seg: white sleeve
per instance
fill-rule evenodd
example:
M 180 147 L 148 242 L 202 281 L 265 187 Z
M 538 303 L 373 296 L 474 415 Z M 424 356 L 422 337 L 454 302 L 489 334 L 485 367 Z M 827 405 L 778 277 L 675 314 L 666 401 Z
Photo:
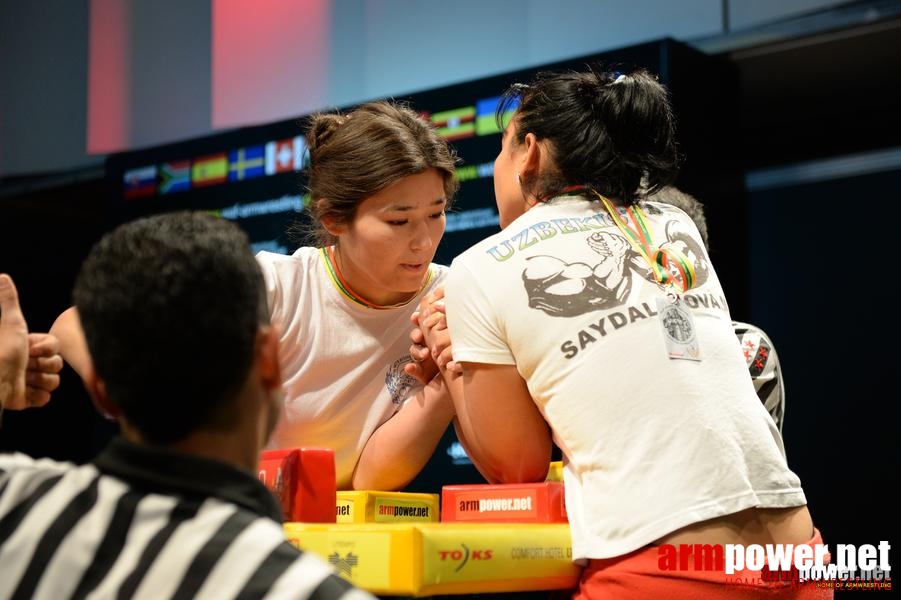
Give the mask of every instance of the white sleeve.
M 275 259 L 281 255 L 265 251 L 261 251 L 256 254 L 256 259 L 262 271 L 265 282 L 267 300 L 269 313 L 271 322 L 284 322 L 283 315 L 279 314 L 283 309 L 281 300 L 282 296 L 280 277 L 278 277 Z
M 456 262 L 451 267 L 445 286 L 445 299 L 447 318 L 455 361 L 514 365 L 515 360 L 505 338 L 503 325 L 498 307 L 494 304 L 498 299 L 489 297 L 484 288 L 490 283 L 482 281 L 465 266 Z

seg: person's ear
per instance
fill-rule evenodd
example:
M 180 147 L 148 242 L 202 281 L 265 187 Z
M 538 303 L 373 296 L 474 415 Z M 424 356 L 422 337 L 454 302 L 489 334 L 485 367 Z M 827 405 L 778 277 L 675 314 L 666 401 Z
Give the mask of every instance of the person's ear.
M 279 341 L 279 331 L 274 325 L 264 325 L 259 328 L 257 335 L 257 355 L 258 369 L 264 386 L 269 390 L 280 388 L 283 382 L 281 374 L 278 351 Z
M 345 222 L 338 219 L 332 214 L 325 214 L 320 217 L 320 222 L 329 234 L 336 237 L 345 233 L 347 229 L 347 226 Z
M 544 148 L 533 133 L 527 133 L 522 144 L 522 149 L 518 158 L 518 167 L 517 171 L 521 176 L 524 181 L 528 181 L 536 177 L 540 171 L 540 167 L 543 159 Z
M 96 409 L 105 417 L 109 419 L 118 421 L 121 415 L 121 410 L 109 397 L 106 386 L 105 381 L 98 376 L 90 359 L 85 365 L 83 377 L 82 378 L 86 389 Z

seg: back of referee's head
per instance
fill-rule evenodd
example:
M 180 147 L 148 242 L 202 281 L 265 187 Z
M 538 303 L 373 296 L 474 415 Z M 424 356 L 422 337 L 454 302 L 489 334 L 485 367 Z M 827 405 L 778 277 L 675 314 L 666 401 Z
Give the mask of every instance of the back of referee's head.
M 94 376 L 85 382 L 101 409 L 118 417 L 125 431 L 144 443 L 166 446 L 180 441 L 197 432 L 229 432 L 247 415 L 241 402 L 267 402 L 266 393 L 277 393 L 277 366 L 271 364 L 274 341 L 270 338 L 264 281 L 244 231 L 229 221 L 202 212 L 176 212 L 157 215 L 126 223 L 106 234 L 92 249 L 77 277 L 73 294 L 93 363 Z

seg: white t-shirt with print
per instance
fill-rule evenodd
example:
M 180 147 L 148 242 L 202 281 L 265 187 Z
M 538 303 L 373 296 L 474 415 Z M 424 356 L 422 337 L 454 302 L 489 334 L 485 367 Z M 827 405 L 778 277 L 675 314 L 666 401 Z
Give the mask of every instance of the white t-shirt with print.
M 327 447 L 335 450 L 337 484 L 339 489 L 350 489 L 353 472 L 365 444 L 376 428 L 392 416 L 408 398 L 423 388 L 417 380 L 404 373 L 403 367 L 409 360 L 411 315 L 418 307 L 420 298 L 442 282 L 447 271 L 446 267 L 432 263 L 430 282 L 415 298 L 400 308 L 374 309 L 355 303 L 336 286 L 329 275 L 322 249 L 301 246 L 292 256 L 260 251 L 256 256 L 265 276 L 271 320 L 281 329 L 279 352 L 285 395 L 281 417 L 270 443 L 272 448 L 309 447 Z
M 616 557 L 637 549 L 685 525 L 754 507 L 788 507 L 806 504 L 799 479 L 786 465 L 779 431 L 758 398 L 733 329 L 725 297 L 692 221 L 680 210 L 665 204 L 642 203 L 655 243 L 667 242 L 693 258 L 698 284 L 680 299 L 692 317 L 701 360 L 671 359 L 668 354 L 657 301 L 666 295 L 648 276 L 648 266 L 598 202 L 570 196 L 533 207 L 500 232 L 475 245 L 453 261 L 446 285 L 446 305 L 455 361 L 516 365 L 539 409 L 552 427 L 555 441 L 564 454 L 565 495 L 576 559 Z

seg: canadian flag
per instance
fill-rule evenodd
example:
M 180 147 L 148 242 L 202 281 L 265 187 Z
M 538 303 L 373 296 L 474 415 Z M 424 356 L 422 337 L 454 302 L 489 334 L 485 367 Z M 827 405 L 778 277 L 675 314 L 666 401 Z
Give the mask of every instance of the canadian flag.
M 305 139 L 301 136 L 267 143 L 265 150 L 265 172 L 268 175 L 284 172 L 296 171 L 302 168 L 304 161 L 304 156 L 306 148 Z

